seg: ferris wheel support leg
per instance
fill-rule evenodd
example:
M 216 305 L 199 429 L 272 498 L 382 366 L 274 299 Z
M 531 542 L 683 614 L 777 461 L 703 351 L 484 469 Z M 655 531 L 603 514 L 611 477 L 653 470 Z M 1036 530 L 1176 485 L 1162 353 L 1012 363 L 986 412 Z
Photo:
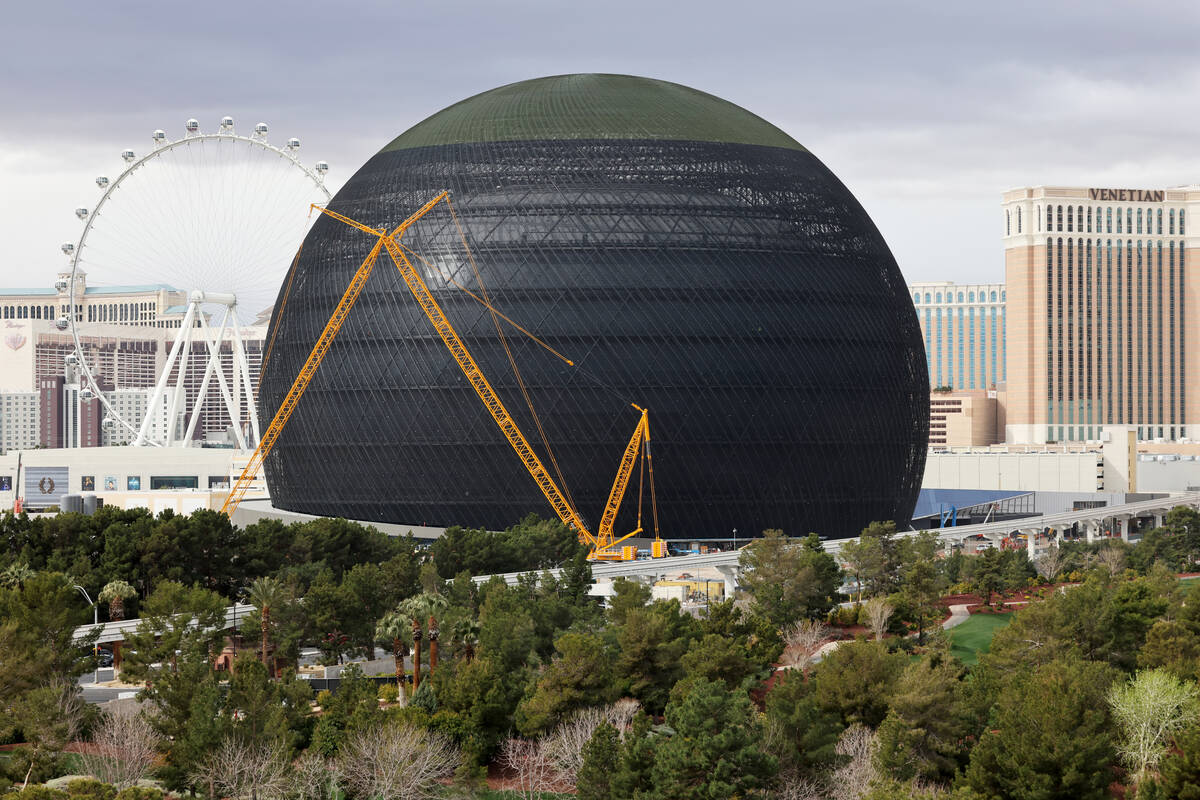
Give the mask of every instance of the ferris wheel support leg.
M 184 447 L 189 446 L 191 440 L 207 395 L 207 390 L 211 379 L 212 369 L 212 359 L 210 358 L 207 364 L 189 419 L 185 432 L 183 442 Z M 206 350 L 212 351 L 209 342 L 209 332 L 202 312 L 198 317 L 201 327 L 201 333 L 206 343 Z
M 247 414 L 250 422 L 252 438 L 252 447 L 256 447 L 261 437 L 256 402 L 252 387 L 253 383 L 250 375 L 249 360 L 243 341 L 240 335 L 240 321 L 237 314 L 235 305 L 230 310 L 235 349 L 235 358 L 239 362 L 235 372 L 235 382 L 240 377 L 247 406 Z M 238 430 L 241 429 L 239 416 Z M 249 449 L 243 445 L 243 449 Z
M 180 355 L 175 384 L 171 395 L 168 412 L 168 425 L 165 443 L 168 447 L 175 444 L 179 416 L 185 408 L 187 371 L 190 359 L 195 332 L 195 326 L 189 326 Z M 195 316 L 200 316 L 199 306 L 195 306 Z
M 180 332 L 176 337 L 147 407 L 146 414 L 134 443 L 135 447 L 148 445 L 148 436 L 159 406 L 163 399 L 170 374 L 182 348 L 186 330 L 193 324 L 195 310 L 193 305 L 189 305 L 181 324 Z
M 239 448 L 243 450 L 247 449 L 247 445 L 239 425 L 240 403 L 236 398 L 237 394 L 236 372 L 234 389 L 232 393 L 225 380 L 223 367 L 220 354 L 220 345 L 224 338 L 223 334 L 229 323 L 231 308 L 227 306 L 219 328 L 210 339 L 207 326 L 201 316 L 201 324 L 205 334 L 205 339 L 209 344 L 209 369 L 215 372 L 227 413 L 233 425 Z M 235 345 L 233 363 L 236 371 L 237 357 Z
M 229 394 L 224 382 L 219 355 L 220 337 L 220 331 L 224 328 L 225 318 L 214 335 L 202 313 L 197 316 L 200 323 L 200 331 L 205 343 L 208 357 L 204 375 L 193 407 L 183 443 L 185 447 L 189 446 L 193 438 L 201 411 L 207 398 L 207 392 L 215 372 L 224 400 L 228 406 Z M 227 320 L 228 313 L 224 316 Z

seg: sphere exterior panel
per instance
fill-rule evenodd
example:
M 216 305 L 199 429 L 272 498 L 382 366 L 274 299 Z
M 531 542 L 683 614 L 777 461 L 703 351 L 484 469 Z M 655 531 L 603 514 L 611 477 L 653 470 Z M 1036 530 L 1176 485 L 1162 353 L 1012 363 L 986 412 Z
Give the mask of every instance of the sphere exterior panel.
M 669 538 L 746 536 L 777 527 L 792 535 L 849 536 L 876 519 L 908 523 L 923 473 L 928 423 L 928 381 L 918 324 L 898 268 L 875 226 L 848 190 L 804 148 L 689 140 L 572 138 L 391 146 L 372 158 L 335 197 L 330 208 L 373 227 L 393 227 L 444 188 L 449 190 L 475 266 L 444 203 L 405 234 L 410 259 L 543 461 L 551 467 L 491 314 L 453 283 L 480 294 L 476 266 L 494 306 L 577 364 L 571 368 L 503 321 L 499 323 L 575 505 L 588 524 L 596 525 L 638 414 L 629 403 L 648 407 L 662 532 Z M 531 512 L 550 515 L 550 507 L 462 374 L 385 254 L 265 465 L 273 502 L 286 510 L 399 523 L 504 528 Z M 324 217 L 312 229 L 272 318 L 273 347 L 260 388 L 260 416 L 270 419 L 372 242 L 368 235 Z M 616 530 L 633 529 L 637 498 L 636 471 Z

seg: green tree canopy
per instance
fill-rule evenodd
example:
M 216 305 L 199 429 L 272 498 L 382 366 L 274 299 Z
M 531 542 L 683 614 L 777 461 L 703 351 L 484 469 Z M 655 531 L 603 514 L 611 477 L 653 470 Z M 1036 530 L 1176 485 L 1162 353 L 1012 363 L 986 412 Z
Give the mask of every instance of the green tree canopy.
M 613 667 L 613 654 L 599 635 L 578 633 L 564 633 L 554 642 L 557 654 L 538 679 L 533 693 L 518 706 L 515 719 L 518 730 L 526 736 L 532 736 L 548 730 L 567 713 L 578 708 L 609 703 L 617 699 L 619 687 Z
M 658 749 L 652 772 L 655 796 L 664 800 L 712 800 L 741 797 L 766 787 L 778 768 L 775 759 L 763 751 L 760 745 L 761 730 L 756 713 L 744 691 L 728 691 L 722 682 L 699 680 L 685 697 L 671 703 L 666 710 L 666 724 L 675 732 Z
M 798 543 L 791 542 L 778 530 L 768 530 L 741 551 L 739 562 L 744 571 L 741 582 L 753 599 L 755 613 L 768 619 L 780 629 L 802 618 L 820 618 L 829 612 L 840 581 L 841 570 L 834 558 L 825 552 L 817 535 L 811 534 Z
M 1010 689 L 999 696 L 990 724 L 971 753 L 964 783 L 988 797 L 1099 800 L 1107 798 L 1115 752 L 1106 694 L 1118 674 L 1111 666 L 1068 656 L 1042 666 L 1023 670 L 1013 681 Z
M 823 710 L 837 714 L 845 726 L 858 723 L 874 728 L 882 722 L 889 708 L 889 702 L 897 682 L 907 663 L 907 656 L 902 652 L 889 652 L 884 642 L 860 640 L 845 643 L 830 652 L 814 669 L 811 675 L 817 700 Z

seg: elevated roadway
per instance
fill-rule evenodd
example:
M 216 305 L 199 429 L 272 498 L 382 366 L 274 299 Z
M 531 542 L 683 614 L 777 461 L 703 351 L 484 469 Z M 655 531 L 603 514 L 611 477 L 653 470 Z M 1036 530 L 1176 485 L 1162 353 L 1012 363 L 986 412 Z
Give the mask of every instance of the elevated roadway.
M 1181 504 L 1200 509 L 1200 491 L 1174 494 L 1160 498 L 1112 506 L 1078 510 L 994 522 L 930 529 L 945 543 L 958 544 L 970 538 L 981 537 L 996 542 L 1015 533 L 1026 536 L 1028 552 L 1031 559 L 1037 556 L 1039 536 L 1045 537 L 1047 546 L 1051 537 L 1061 540 L 1065 532 L 1077 526 L 1082 527 L 1090 543 L 1107 531 L 1128 541 L 1131 521 L 1138 518 L 1152 518 L 1158 526 L 1169 510 Z M 728 594 L 735 586 L 739 571 L 739 549 L 714 553 L 639 560 L 631 562 L 597 563 L 592 565 L 593 576 L 599 583 L 621 577 L 655 580 L 705 568 L 715 568 L 724 576 Z M 836 556 L 845 543 L 857 541 L 857 537 L 823 540 L 824 551 Z M 478 576 L 473 579 L 479 584 L 498 576 L 510 585 L 516 584 L 522 571 L 491 576 Z M 898 532 L 900 537 L 917 535 L 921 531 Z M 548 573 L 557 578 L 561 570 L 552 568 Z
M 106 623 L 99 626 L 100 634 L 97 640 L 97 644 L 103 644 L 123 641 L 136 630 L 143 620 L 139 619 L 132 619 Z M 253 605 L 246 604 L 236 604 L 226 609 L 224 625 L 225 630 L 237 627 L 243 618 L 255 610 Z M 85 637 L 96 629 L 96 625 L 90 624 L 76 628 L 73 639 L 77 641 Z

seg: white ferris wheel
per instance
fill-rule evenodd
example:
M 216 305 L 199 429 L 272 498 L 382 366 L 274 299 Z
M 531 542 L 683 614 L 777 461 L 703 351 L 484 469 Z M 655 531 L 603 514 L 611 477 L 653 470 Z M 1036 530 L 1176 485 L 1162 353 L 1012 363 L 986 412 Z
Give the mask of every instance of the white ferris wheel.
M 184 137 L 171 140 L 162 129 L 153 132 L 151 149 L 141 156 L 129 148 L 120 153 L 126 166 L 116 178 L 96 177 L 101 194 L 92 209 L 77 208 L 75 214 L 84 224 L 78 241 L 61 246 L 70 261 L 70 275 L 55 285 L 70 298 L 66 315 L 56 321 L 58 329 L 71 332 L 74 348 L 66 362 L 77 371 L 81 400 L 98 399 L 103 407 L 102 425 L 106 433 L 121 433 L 133 445 L 188 446 L 193 442 L 202 412 L 217 413 L 228 422 L 240 449 L 254 449 L 259 437 L 251 359 L 240 332 L 271 306 L 313 220 L 309 204 L 328 202 L 331 195 L 323 183 L 329 164 L 318 160 L 310 169 L 299 160 L 300 139 L 290 138 L 282 148 L 267 141 L 268 126 L 260 121 L 249 135 L 236 133 L 233 117 L 223 117 L 216 132 L 204 133 L 196 119 L 186 121 Z M 94 334 L 112 324 L 147 324 L 178 331 L 137 418 L 104 390 L 115 364 L 97 362 Z M 94 293 L 157 292 L 175 305 L 146 303 L 113 320 L 102 303 L 92 303 Z

